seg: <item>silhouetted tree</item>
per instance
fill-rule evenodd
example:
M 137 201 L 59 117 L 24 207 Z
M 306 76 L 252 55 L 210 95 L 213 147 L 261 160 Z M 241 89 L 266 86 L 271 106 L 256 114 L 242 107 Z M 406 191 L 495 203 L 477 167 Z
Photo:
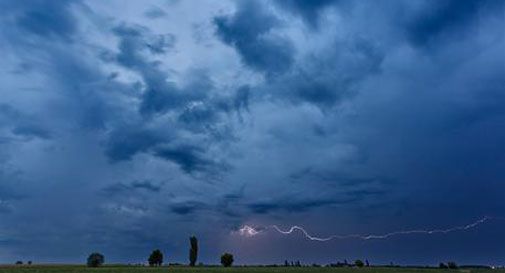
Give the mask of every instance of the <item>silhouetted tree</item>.
M 286 260 L 285 259 L 284 265 L 285 267 L 289 267 L 289 262 Z
M 155 249 L 151 254 L 148 259 L 148 262 L 150 266 L 161 266 L 163 262 L 163 254 L 159 249 Z
M 16 264 L 17 265 L 21 265 L 24 263 L 21 261 L 16 261 L 15 265 Z
M 448 266 L 445 264 L 441 262 L 439 265 L 439 268 L 444 269 L 448 269 Z
M 370 264 L 368 260 L 366 258 L 365 265 L 366 267 L 370 267 Z
M 358 260 L 355 261 L 355 265 L 358 267 L 363 267 L 364 265 L 363 261 L 362 261 L 358 259 Z
M 458 267 L 456 263 L 454 262 L 448 262 L 447 266 L 448 266 L 449 269 L 457 269 Z
M 297 260 L 295 264 L 296 267 L 301 267 L 301 264 L 299 260 Z
M 224 253 L 221 257 L 221 264 L 225 267 L 229 267 L 233 264 L 234 258 L 232 254 L 228 253 Z
M 190 237 L 190 249 L 189 254 L 190 266 L 195 266 L 197 260 L 198 250 L 198 242 L 196 237 L 195 236 L 191 236 L 193 237 Z
M 100 267 L 98 266 L 104 265 L 103 264 L 105 260 L 103 255 L 95 252 L 95 253 L 90 254 L 87 260 L 87 266 L 90 267 Z
M 27 263 L 28 265 L 32 265 L 32 261 L 28 261 Z

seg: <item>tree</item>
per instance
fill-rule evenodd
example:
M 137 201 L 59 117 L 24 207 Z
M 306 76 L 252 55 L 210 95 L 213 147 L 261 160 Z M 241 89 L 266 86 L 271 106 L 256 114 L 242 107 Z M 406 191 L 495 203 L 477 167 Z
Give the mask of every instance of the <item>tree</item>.
M 161 266 L 163 262 L 163 254 L 159 249 L 155 249 L 151 254 L 148 259 L 148 262 L 150 266 Z
M 221 257 L 221 264 L 225 267 L 229 267 L 233 264 L 234 260 L 234 258 L 232 254 L 228 253 L 224 253 Z
M 286 260 L 285 259 L 284 265 L 285 267 L 289 267 L 289 262 Z
M 355 261 L 355 265 L 358 267 L 363 267 L 364 265 L 363 261 L 362 261 L 358 259 L 358 260 Z
M 32 265 L 32 261 L 28 261 L 27 263 L 28 265 Z
M 87 266 L 90 267 L 97 267 L 102 266 L 105 260 L 103 255 L 99 253 L 95 252 L 95 253 L 90 254 L 87 260 Z
M 447 265 L 449 269 L 457 269 L 458 267 L 456 263 L 454 262 L 448 262 Z
M 439 268 L 444 269 L 448 269 L 448 266 L 445 264 L 441 262 L 439 265 Z
M 198 241 L 196 237 L 195 236 L 191 236 L 190 239 L 190 249 L 189 254 L 190 266 L 195 266 L 197 260 L 198 252 Z
M 23 265 L 23 262 L 21 261 L 16 261 L 16 263 L 14 264 L 19 265 Z

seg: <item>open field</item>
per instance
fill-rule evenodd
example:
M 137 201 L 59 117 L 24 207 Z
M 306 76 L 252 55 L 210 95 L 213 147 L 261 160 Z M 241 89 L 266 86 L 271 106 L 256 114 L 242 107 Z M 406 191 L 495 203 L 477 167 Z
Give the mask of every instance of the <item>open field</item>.
M 230 268 L 214 267 L 197 267 L 193 268 L 187 267 L 163 267 L 159 268 L 126 266 L 106 266 L 99 268 L 88 268 L 84 266 L 0 266 L 0 273 L 92 273 L 154 273 L 162 272 L 183 273 L 198 272 L 207 273 L 234 272 L 245 273 L 277 273 L 286 272 L 299 273 L 303 272 L 316 273 L 330 272 L 341 273 L 359 272 L 374 273 L 384 273 L 388 272 L 399 273 L 419 273 L 423 272 L 436 273 L 467 272 L 465 273 L 480 272 L 488 272 L 505 273 L 505 269 L 499 269 L 495 270 L 487 269 L 471 269 L 443 270 L 431 268 L 361 268 L 334 268 L 300 267 L 302 268 L 291 267 L 287 268 L 283 267 L 234 267 Z

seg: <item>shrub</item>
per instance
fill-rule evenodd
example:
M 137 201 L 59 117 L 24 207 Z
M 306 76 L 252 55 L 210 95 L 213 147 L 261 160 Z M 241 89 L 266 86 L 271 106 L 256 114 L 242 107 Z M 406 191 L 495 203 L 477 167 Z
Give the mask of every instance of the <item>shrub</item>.
M 90 254 L 87 260 L 87 266 L 90 267 L 98 267 L 104 264 L 104 257 L 102 254 L 98 253 L 95 252 L 95 253 Z
M 355 261 L 355 265 L 358 267 L 363 267 L 364 265 L 363 261 L 362 261 L 358 259 L 358 260 Z
M 221 257 L 221 264 L 225 267 L 229 267 L 233 264 L 234 260 L 234 258 L 232 254 L 228 253 L 224 253 Z
M 17 265 L 21 265 L 24 263 L 21 261 L 16 261 L 15 265 L 16 264 Z

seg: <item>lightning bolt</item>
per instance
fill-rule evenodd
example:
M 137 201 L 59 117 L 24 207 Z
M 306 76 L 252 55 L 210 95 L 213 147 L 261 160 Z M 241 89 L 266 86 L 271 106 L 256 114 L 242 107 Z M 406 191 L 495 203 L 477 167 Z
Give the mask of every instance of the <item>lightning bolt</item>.
M 313 241 L 324 242 L 336 239 L 357 239 L 362 240 L 385 239 L 395 236 L 401 235 L 418 234 L 424 234 L 428 235 L 437 234 L 445 234 L 458 231 L 465 231 L 476 227 L 494 218 L 492 218 L 487 216 L 467 225 L 453 227 L 445 229 L 421 230 L 423 229 L 410 230 L 396 231 L 384 234 L 374 234 L 362 235 L 358 234 L 342 235 L 333 235 L 326 237 L 321 237 L 313 236 L 302 227 L 298 226 L 293 226 L 286 230 L 284 230 L 275 225 L 266 227 L 256 228 L 246 225 L 238 230 L 239 234 L 246 237 L 253 237 L 270 229 L 284 235 L 289 235 L 297 231 L 301 232 L 306 239 Z

